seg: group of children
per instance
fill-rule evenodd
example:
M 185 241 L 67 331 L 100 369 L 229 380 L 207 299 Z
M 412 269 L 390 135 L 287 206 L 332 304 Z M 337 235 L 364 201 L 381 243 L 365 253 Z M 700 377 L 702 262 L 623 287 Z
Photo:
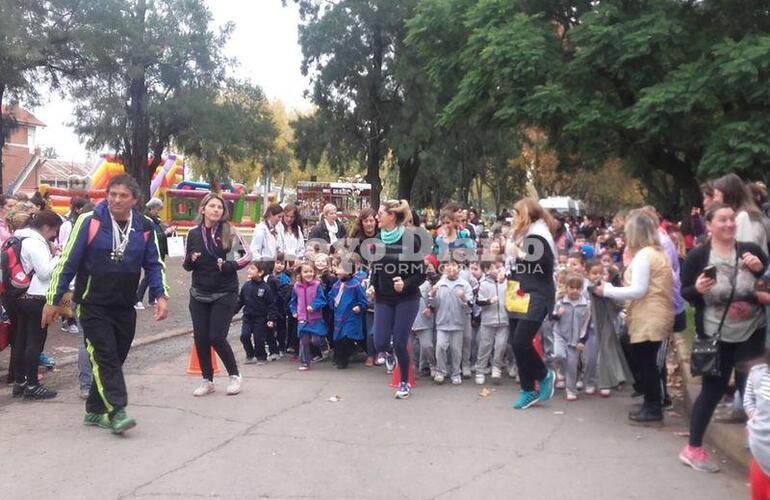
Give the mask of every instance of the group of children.
M 341 369 L 348 368 L 351 357 L 360 349 L 372 357 L 371 349 L 373 292 L 369 285 L 368 275 L 359 255 L 352 253 L 330 256 L 318 252 L 288 270 L 282 255 L 270 262 L 254 262 L 248 269 L 248 281 L 241 290 L 238 309 L 243 308 L 242 340 L 248 363 L 265 363 L 295 351 L 300 371 L 308 370 L 313 362 L 325 359 L 333 346 L 334 364 Z M 420 287 L 420 307 L 413 325 L 412 355 L 417 373 L 441 385 L 448 379 L 455 386 L 472 377 L 477 384 L 485 384 L 488 378 L 498 384 L 506 373 L 511 377 L 518 376 L 509 341 L 509 320 L 506 305 L 507 286 L 505 261 L 502 255 L 465 263 L 451 258 L 441 263 L 432 254 L 425 257 L 426 280 Z M 559 255 L 558 288 L 554 309 L 542 325 L 541 340 L 544 357 L 557 372 L 557 388 L 566 389 L 567 401 L 577 400 L 579 390 L 608 397 L 612 388 L 633 380 L 621 343 L 622 322 L 621 307 L 608 300 L 591 294 L 591 287 L 603 280 L 618 283 L 620 272 L 612 259 L 586 260 L 581 252 Z

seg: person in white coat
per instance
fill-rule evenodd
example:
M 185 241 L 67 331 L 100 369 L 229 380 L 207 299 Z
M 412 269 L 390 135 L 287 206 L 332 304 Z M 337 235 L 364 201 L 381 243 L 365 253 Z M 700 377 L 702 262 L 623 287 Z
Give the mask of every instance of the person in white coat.
M 38 367 L 39 359 L 48 329 L 41 327 L 42 310 L 45 303 L 52 275 L 59 258 L 54 255 L 52 242 L 57 236 L 62 220 L 54 211 L 42 210 L 33 216 L 26 227 L 15 232 L 15 236 L 21 240 L 21 262 L 24 272 L 31 277 L 28 289 L 18 298 L 17 306 L 18 316 L 17 336 L 11 352 L 15 382 L 12 393 L 13 397 L 22 397 L 26 400 L 50 399 L 57 396 L 57 392 L 47 388 L 38 382 Z
M 264 214 L 262 221 L 256 225 L 250 248 L 251 254 L 255 260 L 270 261 L 274 261 L 279 250 L 277 226 L 283 213 L 283 208 L 278 204 L 268 206 Z
M 277 225 L 278 241 L 278 247 L 285 254 L 287 262 L 293 262 L 303 259 L 305 252 L 305 239 L 303 233 L 303 222 L 302 217 L 296 205 L 290 204 L 284 208 L 282 219 Z

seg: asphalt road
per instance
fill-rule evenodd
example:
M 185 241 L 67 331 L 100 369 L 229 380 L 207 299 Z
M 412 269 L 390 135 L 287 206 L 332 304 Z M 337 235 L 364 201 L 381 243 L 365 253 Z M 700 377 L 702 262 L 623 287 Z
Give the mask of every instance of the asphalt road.
M 510 379 L 485 398 L 480 395 L 480 387 L 468 382 L 458 387 L 436 386 L 420 378 L 409 401 L 394 400 L 385 370 L 356 363 L 347 371 L 336 370 L 328 361 L 303 374 L 287 359 L 264 366 L 241 366 L 245 380 L 239 396 L 225 396 L 226 377 L 217 377 L 217 393 L 201 399 L 190 396 L 199 379 L 185 374 L 191 341 L 188 335 L 133 349 L 125 368 L 129 390 L 129 412 L 140 424 L 123 438 L 82 424 L 83 404 L 77 397 L 74 366 L 47 374 L 47 383 L 61 391 L 59 398 L 42 403 L 10 400 L 10 387 L 0 390 L 0 446 L 5 458 L 0 477 L 3 499 L 69 498 L 76 499 L 190 498 L 471 499 L 513 498 L 534 499 L 739 499 L 748 497 L 745 476 L 725 463 L 721 474 L 699 474 L 679 464 L 676 456 L 685 439 L 683 418 L 670 414 L 663 428 L 630 427 L 625 416 L 632 401 L 625 392 L 608 399 L 588 398 L 569 404 L 559 395 L 553 401 L 520 413 L 510 408 L 517 386 Z M 234 331 L 229 335 L 240 361 L 244 357 Z

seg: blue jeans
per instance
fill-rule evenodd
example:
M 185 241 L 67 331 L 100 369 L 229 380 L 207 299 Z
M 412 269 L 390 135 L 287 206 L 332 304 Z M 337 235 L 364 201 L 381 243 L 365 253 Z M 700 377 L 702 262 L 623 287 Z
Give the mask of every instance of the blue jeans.
M 75 314 L 73 318 L 78 329 L 78 370 L 79 372 L 78 377 L 80 390 L 89 390 L 92 384 L 93 376 L 92 367 L 86 348 L 83 329 Z M 73 313 L 76 312 L 76 305 L 73 301 L 72 305 Z
M 375 310 L 374 343 L 376 352 L 389 352 L 392 338 L 393 348 L 400 368 L 401 382 L 408 382 L 408 377 L 411 366 L 409 353 L 407 347 L 410 339 L 411 329 L 419 309 L 419 297 L 411 299 L 402 300 L 394 304 L 375 302 Z

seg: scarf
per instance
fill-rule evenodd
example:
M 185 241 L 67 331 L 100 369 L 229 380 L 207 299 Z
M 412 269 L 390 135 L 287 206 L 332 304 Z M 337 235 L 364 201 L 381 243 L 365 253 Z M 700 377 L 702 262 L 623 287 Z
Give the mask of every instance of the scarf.
M 399 240 L 403 235 L 406 228 L 402 225 L 400 225 L 389 231 L 383 228 L 382 228 L 380 233 L 382 241 L 387 245 L 393 244 Z
M 330 244 L 334 244 L 337 240 L 337 234 L 338 230 L 337 221 L 332 224 L 331 224 L 325 219 L 324 218 L 324 222 L 328 231 L 330 240 Z

